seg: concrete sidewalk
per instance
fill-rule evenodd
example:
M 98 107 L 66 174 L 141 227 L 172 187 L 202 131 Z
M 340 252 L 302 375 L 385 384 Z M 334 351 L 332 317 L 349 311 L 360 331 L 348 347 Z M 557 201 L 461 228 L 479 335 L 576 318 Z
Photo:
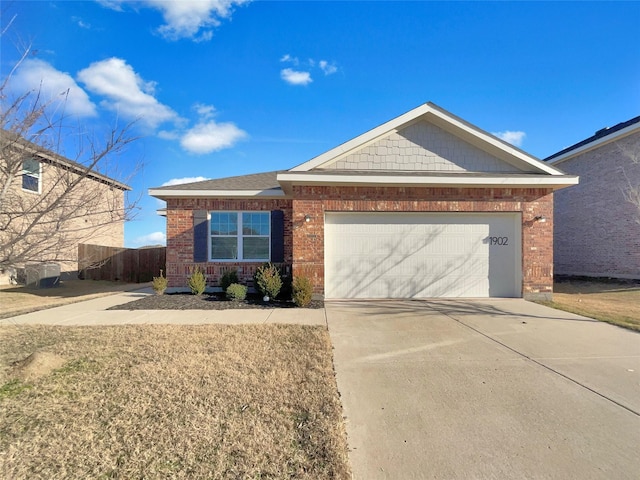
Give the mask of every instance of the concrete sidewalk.
M 254 324 L 271 323 L 317 325 L 326 325 L 325 309 L 271 308 L 216 310 L 106 310 L 113 306 L 124 304 L 154 293 L 150 287 L 138 290 L 121 293 L 47 309 L 0 320 L 0 326 L 38 324 L 47 325 L 86 326 L 135 324 L 181 324 L 185 325 L 202 324 Z

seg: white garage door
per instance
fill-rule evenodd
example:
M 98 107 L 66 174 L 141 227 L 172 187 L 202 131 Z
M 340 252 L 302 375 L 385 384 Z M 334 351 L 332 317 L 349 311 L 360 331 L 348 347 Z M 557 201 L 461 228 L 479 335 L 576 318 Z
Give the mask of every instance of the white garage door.
M 520 213 L 339 213 L 325 215 L 325 298 L 412 298 L 445 297 L 521 297 L 521 248 Z

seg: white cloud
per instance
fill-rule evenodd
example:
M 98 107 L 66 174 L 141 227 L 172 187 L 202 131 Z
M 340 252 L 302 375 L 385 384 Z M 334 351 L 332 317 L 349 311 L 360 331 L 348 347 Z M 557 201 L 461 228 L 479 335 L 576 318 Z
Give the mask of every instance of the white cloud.
M 170 180 L 162 184 L 161 186 L 171 186 L 197 182 L 208 180 L 210 180 L 208 178 L 200 176 L 196 177 L 187 177 L 170 179 Z
M 167 140 L 178 140 L 180 137 L 180 133 L 177 131 L 173 130 L 173 131 L 162 130 L 158 132 L 157 136 L 162 139 Z
M 81 18 L 76 16 L 72 16 L 71 20 L 77 24 L 80 28 L 87 29 L 91 29 L 91 24 L 84 22 Z
M 124 60 L 115 57 L 94 63 L 78 73 L 78 79 L 85 84 L 88 90 L 107 98 L 100 104 L 129 118 L 138 118 L 143 122 L 153 128 L 164 122 L 177 119 L 177 114 L 169 107 L 160 103 L 154 96 L 156 82 L 145 82 Z
M 213 35 L 213 28 L 219 26 L 222 19 L 227 19 L 231 17 L 234 7 L 248 2 L 250 0 L 139 0 L 131 3 L 148 7 L 160 11 L 166 23 L 158 28 L 158 32 L 165 38 L 169 40 L 177 40 L 183 38 L 189 38 L 195 41 L 206 41 L 211 39 Z M 98 0 L 105 6 L 122 12 L 122 5 L 128 0 Z
M 299 59 L 295 57 L 293 57 L 289 54 L 286 54 L 281 57 L 280 62 L 284 62 L 291 63 L 295 65 L 298 65 L 299 63 Z
M 281 70 L 281 78 L 286 82 L 292 85 L 306 85 L 312 82 L 312 80 L 310 72 L 298 71 L 288 68 Z
M 237 142 L 248 136 L 248 134 L 231 122 L 218 122 L 214 120 L 216 114 L 216 110 L 214 106 L 200 103 L 196 103 L 193 108 L 199 118 L 192 128 L 186 128 L 186 120 L 182 118 L 175 122 L 175 128 L 172 130 L 163 130 L 158 133 L 158 136 L 163 139 L 172 141 L 179 140 L 183 149 L 190 153 L 199 154 L 204 154 L 232 147 Z
M 316 61 L 312 57 L 301 63 L 298 58 L 294 57 L 287 53 L 280 58 L 280 62 L 292 64 L 293 66 L 302 67 L 295 70 L 291 68 L 285 68 L 280 71 L 281 78 L 286 82 L 292 85 L 307 85 L 313 81 L 311 72 L 315 69 L 318 69 L 323 72 L 325 76 L 331 75 L 337 72 L 338 68 L 335 63 L 324 60 Z
M 116 11 L 123 11 L 122 7 L 121 5 L 123 0 L 96 0 L 97 2 L 98 3 L 107 8 L 109 8 Z
M 209 119 L 214 117 L 216 111 L 214 106 L 212 105 L 208 105 L 198 103 L 194 105 L 194 108 L 198 115 L 203 119 Z
M 69 74 L 56 70 L 51 64 L 39 59 L 27 59 L 20 66 L 11 82 L 12 90 L 20 87 L 19 95 L 31 91 L 38 92 L 45 103 L 51 103 L 51 107 L 62 109 L 68 114 L 84 117 L 97 116 L 96 106 L 90 99 L 86 92 L 81 88 Z
M 187 128 L 188 120 L 181 117 L 169 107 L 159 102 L 154 96 L 156 83 L 144 81 L 125 60 L 117 58 L 110 58 L 93 64 L 77 73 L 77 78 L 91 92 L 102 97 L 101 106 L 117 112 L 124 117 L 139 119 L 140 123 L 155 129 L 162 123 L 172 122 L 172 129 L 158 131 L 158 137 L 172 141 L 179 141 L 182 148 L 191 153 L 204 154 L 231 147 L 237 142 L 249 135 L 231 122 L 218 122 L 214 120 L 216 112 L 215 106 L 199 103 L 195 104 L 193 108 L 199 118 L 192 128 Z M 26 59 L 15 73 L 11 85 L 20 87 L 19 95 L 29 90 L 37 91 L 45 102 L 50 102 L 52 107 L 63 110 L 65 114 L 84 116 L 97 116 L 97 108 L 86 93 L 69 74 L 58 71 L 48 63 L 38 59 Z
M 319 61 L 319 66 L 324 73 L 325 75 L 329 75 L 333 74 L 337 72 L 337 68 L 334 63 L 330 63 L 324 60 Z
M 492 132 L 492 136 L 493 135 L 513 145 L 517 146 L 521 146 L 526 136 L 526 133 L 522 131 L 512 131 L 506 130 L 508 131 L 496 132 Z
M 157 231 L 146 235 L 135 238 L 133 241 L 134 244 L 143 246 L 148 245 L 166 245 L 166 236 L 164 232 Z
M 213 120 L 201 121 L 183 135 L 180 142 L 183 148 L 191 153 L 202 154 L 209 153 L 233 146 L 238 141 L 246 137 L 247 133 L 242 130 L 232 123 L 218 123 Z

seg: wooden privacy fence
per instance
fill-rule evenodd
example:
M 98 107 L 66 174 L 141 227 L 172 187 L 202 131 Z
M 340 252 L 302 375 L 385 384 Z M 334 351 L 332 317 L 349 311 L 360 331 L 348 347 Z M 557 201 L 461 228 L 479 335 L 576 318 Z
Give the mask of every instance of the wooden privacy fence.
M 166 247 L 160 247 L 136 249 L 114 247 L 86 244 L 78 244 L 78 270 L 80 279 L 119 281 L 131 283 L 142 283 L 152 281 L 154 276 L 159 276 L 161 269 L 166 273 Z

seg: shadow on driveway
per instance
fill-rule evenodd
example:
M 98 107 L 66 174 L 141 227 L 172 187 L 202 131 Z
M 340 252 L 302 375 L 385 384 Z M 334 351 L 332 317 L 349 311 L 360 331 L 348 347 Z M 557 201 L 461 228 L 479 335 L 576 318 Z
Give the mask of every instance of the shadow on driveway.
M 354 479 L 397 478 L 637 478 L 640 462 L 637 450 L 640 437 L 640 337 L 636 333 L 519 299 L 490 300 L 435 300 L 326 302 L 327 318 L 333 344 L 338 386 L 343 399 Z
M 370 315 L 381 316 L 391 314 L 425 312 L 435 311 L 441 314 L 450 316 L 481 315 L 492 317 L 510 317 L 587 322 L 600 322 L 597 320 L 538 305 L 521 299 L 500 299 L 489 301 L 478 300 L 474 299 L 466 300 L 418 299 L 404 299 L 402 300 L 335 300 L 326 302 L 338 308 L 342 306 L 352 309 L 362 309 L 371 310 Z

